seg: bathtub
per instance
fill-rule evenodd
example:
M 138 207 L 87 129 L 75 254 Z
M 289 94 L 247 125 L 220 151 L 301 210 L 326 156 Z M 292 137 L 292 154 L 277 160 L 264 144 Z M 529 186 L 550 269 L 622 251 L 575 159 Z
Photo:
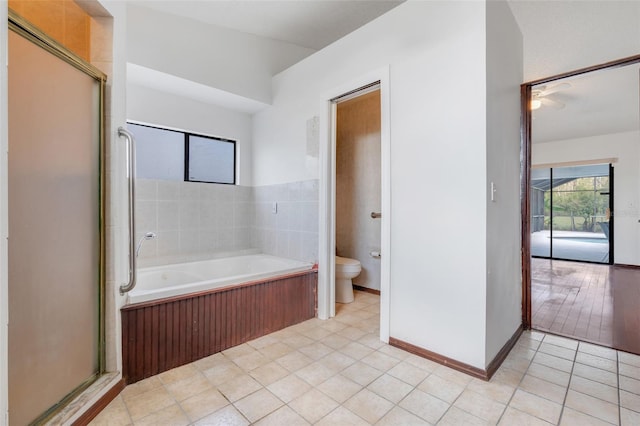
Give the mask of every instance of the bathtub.
M 247 255 L 228 257 L 194 262 L 166 265 L 138 269 L 136 287 L 128 293 L 128 303 L 132 304 L 228 287 L 309 270 L 313 268 L 313 264 L 264 254 Z
M 139 269 L 136 287 L 128 295 L 128 303 L 121 307 L 123 375 L 126 385 L 255 339 L 273 332 L 315 317 L 317 305 L 317 270 L 311 264 L 267 255 L 246 255 L 209 260 Z

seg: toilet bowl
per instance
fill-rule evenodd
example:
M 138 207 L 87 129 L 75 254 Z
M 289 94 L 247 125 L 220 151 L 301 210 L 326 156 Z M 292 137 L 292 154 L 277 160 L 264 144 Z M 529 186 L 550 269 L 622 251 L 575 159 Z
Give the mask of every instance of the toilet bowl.
M 336 296 L 335 301 L 338 303 L 350 303 L 354 301 L 354 297 L 352 279 L 358 276 L 361 271 L 361 265 L 358 260 L 336 256 L 335 259 L 335 266 Z

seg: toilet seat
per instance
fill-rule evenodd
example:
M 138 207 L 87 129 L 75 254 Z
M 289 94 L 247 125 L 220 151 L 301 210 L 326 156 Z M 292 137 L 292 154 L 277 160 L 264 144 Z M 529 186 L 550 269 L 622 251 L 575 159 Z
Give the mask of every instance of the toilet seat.
M 336 272 L 349 273 L 359 273 L 361 270 L 361 264 L 358 260 L 336 256 L 335 259 L 335 264 Z

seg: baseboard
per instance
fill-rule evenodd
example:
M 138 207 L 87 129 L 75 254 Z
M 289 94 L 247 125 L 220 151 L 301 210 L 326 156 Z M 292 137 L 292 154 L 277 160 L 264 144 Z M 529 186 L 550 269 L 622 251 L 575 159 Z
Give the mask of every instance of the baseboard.
M 524 330 L 522 323 L 516 330 L 512 336 L 505 344 L 488 365 L 486 369 L 487 376 L 485 380 L 490 380 L 491 378 L 499 368 L 508 355 L 511 350 L 515 345 L 522 334 Z
M 522 325 L 520 325 L 513 335 L 505 344 L 490 363 L 486 369 L 481 369 L 456 360 L 428 350 L 403 341 L 392 337 L 389 338 L 390 345 L 443 365 L 477 378 L 487 381 L 491 379 L 519 338 L 523 331 Z
M 379 290 L 369 288 L 353 284 L 353 289 L 356 290 L 361 291 L 377 295 L 379 296 L 381 294 Z
M 637 265 L 623 264 L 616 263 L 612 266 L 627 269 L 640 270 L 640 266 Z
M 85 412 L 73 422 L 73 426 L 82 426 L 87 425 L 105 408 L 109 405 L 109 403 L 115 399 L 125 387 L 125 382 L 122 378 Z

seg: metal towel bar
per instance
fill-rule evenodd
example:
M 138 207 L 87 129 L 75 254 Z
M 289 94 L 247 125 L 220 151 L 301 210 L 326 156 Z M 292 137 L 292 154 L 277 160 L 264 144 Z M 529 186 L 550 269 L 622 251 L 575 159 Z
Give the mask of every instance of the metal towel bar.
M 135 287 L 136 283 L 135 226 L 135 163 L 135 140 L 132 134 L 123 127 L 118 127 L 118 136 L 126 138 L 127 154 L 128 178 L 128 217 L 129 239 L 129 274 L 128 283 L 120 286 L 120 294 L 123 295 L 131 290 Z

